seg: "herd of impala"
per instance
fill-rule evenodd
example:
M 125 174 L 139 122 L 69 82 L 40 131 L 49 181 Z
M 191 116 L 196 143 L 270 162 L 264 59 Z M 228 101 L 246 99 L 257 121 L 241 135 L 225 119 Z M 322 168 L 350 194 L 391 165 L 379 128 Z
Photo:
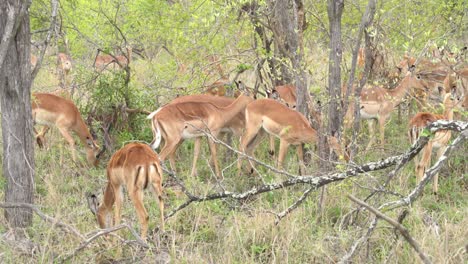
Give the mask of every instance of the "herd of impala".
M 317 142 L 317 132 L 303 115 L 295 110 L 296 104 L 296 88 L 292 85 L 279 86 L 267 93 L 270 98 L 260 99 L 253 98 L 242 83 L 235 83 L 241 92 L 236 99 L 224 96 L 227 79 L 215 83 L 203 94 L 178 97 L 150 114 L 151 126 L 154 137 L 152 144 L 130 143 L 114 153 L 107 167 L 108 184 L 105 190 L 102 205 L 97 208 L 97 216 L 100 227 L 107 227 L 108 215 L 115 203 L 115 222 L 119 224 L 122 199 L 121 189 L 125 186 L 136 209 L 141 226 L 141 235 L 145 239 L 148 228 L 148 214 L 143 204 L 143 190 L 150 184 L 157 195 L 161 212 L 162 228 L 164 224 L 162 194 L 162 171 L 160 163 L 169 158 L 171 169 L 176 170 L 175 154 L 177 149 L 185 139 L 195 138 L 194 153 L 191 176 L 196 176 L 196 164 L 199 156 L 201 137 L 211 135 L 208 140 L 215 172 L 217 176 L 221 176 L 221 171 L 217 159 L 217 152 L 215 140 L 221 133 L 230 133 L 240 139 L 240 150 L 251 156 L 265 134 L 270 136 L 270 154 L 275 155 L 275 137 L 280 139 L 277 166 L 281 168 L 290 145 L 296 145 L 301 174 L 305 173 L 302 144 Z M 379 123 L 380 144 L 384 144 L 384 130 L 393 110 L 402 102 L 407 94 L 417 94 L 413 91 L 424 91 L 424 95 L 418 98 L 423 106 L 428 106 L 427 98 L 436 90 L 443 101 L 444 111 L 442 115 L 426 112 L 417 113 L 409 122 L 409 134 L 411 142 L 417 139 L 421 129 L 429 123 L 439 119 L 453 120 L 454 110 L 468 108 L 468 67 L 450 67 L 446 62 L 434 63 L 424 60 L 418 62 L 433 75 L 445 75 L 436 79 L 423 78 L 423 73 L 414 73 L 415 58 L 405 56 L 397 67 L 403 78 L 395 89 L 386 89 L 378 86 L 363 88 L 360 98 L 360 117 L 368 121 L 370 138 L 367 149 L 375 142 L 374 119 Z M 44 93 L 33 93 L 32 111 L 34 122 L 44 126 L 40 132 L 35 131 L 37 144 L 41 147 L 45 145 L 45 135 L 50 126 L 56 126 L 69 145 L 73 160 L 76 161 L 75 142 L 71 134 L 72 130 L 79 138 L 85 147 L 88 164 L 96 166 L 102 151 L 89 131 L 74 102 L 54 94 Z M 416 175 L 419 182 L 430 163 L 432 149 L 438 149 L 439 156 L 446 147 L 451 137 L 450 131 L 439 131 L 423 150 L 421 159 L 416 162 Z M 113 69 L 126 67 L 130 62 L 131 48 L 127 48 L 127 56 L 97 55 L 94 64 L 97 71 L 104 71 L 109 65 Z M 328 141 L 331 148 L 338 155 L 344 157 L 343 149 L 335 137 L 329 136 Z M 71 69 L 71 61 L 67 55 L 59 54 L 58 58 L 63 71 L 67 74 Z M 349 106 L 345 118 L 345 129 L 349 128 L 352 121 L 354 109 Z M 241 173 L 242 157 L 238 158 L 238 173 Z M 437 192 L 437 177 L 434 178 L 433 191 Z M 165 141 L 158 155 L 152 150 L 158 148 Z M 250 161 L 247 167 L 249 173 L 254 172 Z M 359 61 L 363 60 L 361 51 Z

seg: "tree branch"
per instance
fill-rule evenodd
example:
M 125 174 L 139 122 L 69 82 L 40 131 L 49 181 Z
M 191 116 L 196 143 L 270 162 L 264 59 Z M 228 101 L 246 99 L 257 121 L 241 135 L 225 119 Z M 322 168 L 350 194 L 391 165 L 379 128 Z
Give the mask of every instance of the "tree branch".
M 426 264 L 432 263 L 428 258 L 427 256 L 421 249 L 418 242 L 414 240 L 407 229 L 397 222 L 389 217 L 385 215 L 378 210 L 366 203 L 349 194 L 348 193 L 347 197 L 354 202 L 364 207 L 379 218 L 382 219 L 390 224 L 397 229 L 411 246 L 418 254 L 422 261 Z
M 427 143 L 430 138 L 421 136 L 411 147 L 407 152 L 401 155 L 389 157 L 377 162 L 370 162 L 363 165 L 348 169 L 344 172 L 338 173 L 332 173 L 322 176 L 317 174 L 306 176 L 297 176 L 274 169 L 273 171 L 285 174 L 291 175 L 287 180 L 280 182 L 258 186 L 240 193 L 228 191 L 224 191 L 216 193 L 212 193 L 205 196 L 197 196 L 190 194 L 188 199 L 181 205 L 165 216 L 167 218 L 171 217 L 178 211 L 186 207 L 194 202 L 201 202 L 226 198 L 230 198 L 238 200 L 242 200 L 251 196 L 299 184 L 308 184 L 315 189 L 333 182 L 336 182 L 356 176 L 362 173 L 384 169 L 396 164 L 402 164 L 402 160 L 408 162 L 416 156 Z M 426 127 L 432 132 L 445 129 L 457 131 L 461 131 L 468 128 L 468 122 L 454 121 L 444 121 L 440 120 L 429 125 Z M 232 147 L 208 134 L 212 140 L 225 146 L 229 149 L 252 160 L 257 163 L 264 165 L 255 159 L 246 155 L 243 153 L 233 149 Z M 177 179 L 174 173 L 170 176 Z
M 23 203 L 0 203 L 0 207 L 3 208 L 27 208 L 33 211 L 34 212 L 41 218 L 45 221 L 53 224 L 58 226 L 79 238 L 83 240 L 85 238 L 78 230 L 73 227 L 45 214 L 35 206 L 31 204 Z
M 46 38 L 44 42 L 44 47 L 41 51 L 38 58 L 37 63 L 33 70 L 31 74 L 31 79 L 34 80 L 41 66 L 44 56 L 45 53 L 51 38 L 53 32 L 56 26 L 56 23 L 57 19 L 56 19 L 58 11 L 58 0 L 51 0 L 51 19 L 50 26 L 47 33 Z

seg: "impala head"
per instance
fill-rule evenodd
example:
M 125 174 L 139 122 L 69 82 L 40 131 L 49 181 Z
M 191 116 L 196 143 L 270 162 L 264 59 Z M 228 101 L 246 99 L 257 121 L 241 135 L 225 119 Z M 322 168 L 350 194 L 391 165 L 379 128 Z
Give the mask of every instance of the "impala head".
M 97 143 L 96 138 L 95 136 L 91 137 L 87 137 L 86 140 L 86 149 L 88 165 L 89 164 L 94 166 L 98 166 L 100 157 L 104 153 L 105 149 L 105 146 L 101 149 Z
M 105 208 L 100 208 L 101 203 L 100 205 L 99 199 L 97 194 L 92 193 L 87 193 L 86 196 L 88 207 L 92 213 L 92 214 L 96 216 L 96 219 L 100 228 L 107 228 L 109 220 L 107 216 L 107 211 L 103 209 Z

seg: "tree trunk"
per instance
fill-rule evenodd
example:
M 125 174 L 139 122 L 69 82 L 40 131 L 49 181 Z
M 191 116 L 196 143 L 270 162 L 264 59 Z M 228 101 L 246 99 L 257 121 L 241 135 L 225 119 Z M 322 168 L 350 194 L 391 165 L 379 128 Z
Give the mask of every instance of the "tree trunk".
M 282 79 L 287 83 L 295 82 L 296 90 L 296 110 L 307 116 L 309 115 L 308 102 L 309 99 L 306 84 L 306 74 L 302 66 L 303 48 L 302 35 L 305 22 L 302 0 L 295 0 L 293 1 L 270 1 L 269 4 L 273 12 L 273 23 L 271 27 L 274 35 L 275 47 L 277 53 L 280 54 L 279 58 L 288 58 L 291 64 L 289 67 L 282 68 Z
M 344 6 L 344 0 L 328 0 L 328 5 L 327 9 L 328 13 L 330 32 L 330 43 L 329 66 L 329 77 L 328 88 L 330 100 L 328 112 L 329 121 L 328 128 L 330 133 L 333 134 L 338 133 L 338 136 L 341 132 L 340 129 L 342 125 L 342 118 L 341 111 L 342 113 L 341 100 L 341 69 L 340 69 L 342 58 L 341 24 L 341 19 Z
M 3 61 L 0 55 L 0 96 L 2 115 L 3 161 L 3 174 L 7 182 L 5 189 L 5 203 L 33 203 L 34 167 L 33 123 L 31 113 L 31 95 L 30 36 L 29 16 L 27 9 L 30 1 L 2 0 L 0 4 L 0 35 L 2 39 L 0 46 L 0 51 L 5 47 L 7 51 Z M 12 228 L 25 227 L 32 224 L 32 210 L 23 208 L 5 209 L 5 217 Z M 13 21 L 15 25 L 13 30 L 9 31 L 7 26 L 11 17 L 7 13 L 14 11 Z M 6 37 L 11 34 L 11 38 Z

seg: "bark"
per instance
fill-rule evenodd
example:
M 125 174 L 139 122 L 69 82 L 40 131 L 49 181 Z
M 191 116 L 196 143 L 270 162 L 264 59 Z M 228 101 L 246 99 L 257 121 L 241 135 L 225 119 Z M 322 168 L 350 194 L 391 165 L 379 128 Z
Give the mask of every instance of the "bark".
M 6 1 L 0 1 L 0 34 L 2 38 L 0 45 L 0 50 L 6 50 L 5 60 L 0 65 L 0 95 L 2 114 L 3 162 L 3 174 L 7 182 L 5 188 L 5 202 L 33 204 L 34 166 L 34 147 L 33 142 L 30 88 L 31 84 L 30 53 L 30 37 L 29 16 L 27 9 L 29 5 L 28 1 L 24 2 L 12 0 Z M 12 228 L 29 226 L 32 222 L 32 210 L 28 208 L 10 208 L 5 210 L 5 217 Z M 15 14 L 16 31 L 12 29 L 9 43 L 3 41 L 9 32 L 6 26 L 8 23 L 6 14 L 13 9 Z

